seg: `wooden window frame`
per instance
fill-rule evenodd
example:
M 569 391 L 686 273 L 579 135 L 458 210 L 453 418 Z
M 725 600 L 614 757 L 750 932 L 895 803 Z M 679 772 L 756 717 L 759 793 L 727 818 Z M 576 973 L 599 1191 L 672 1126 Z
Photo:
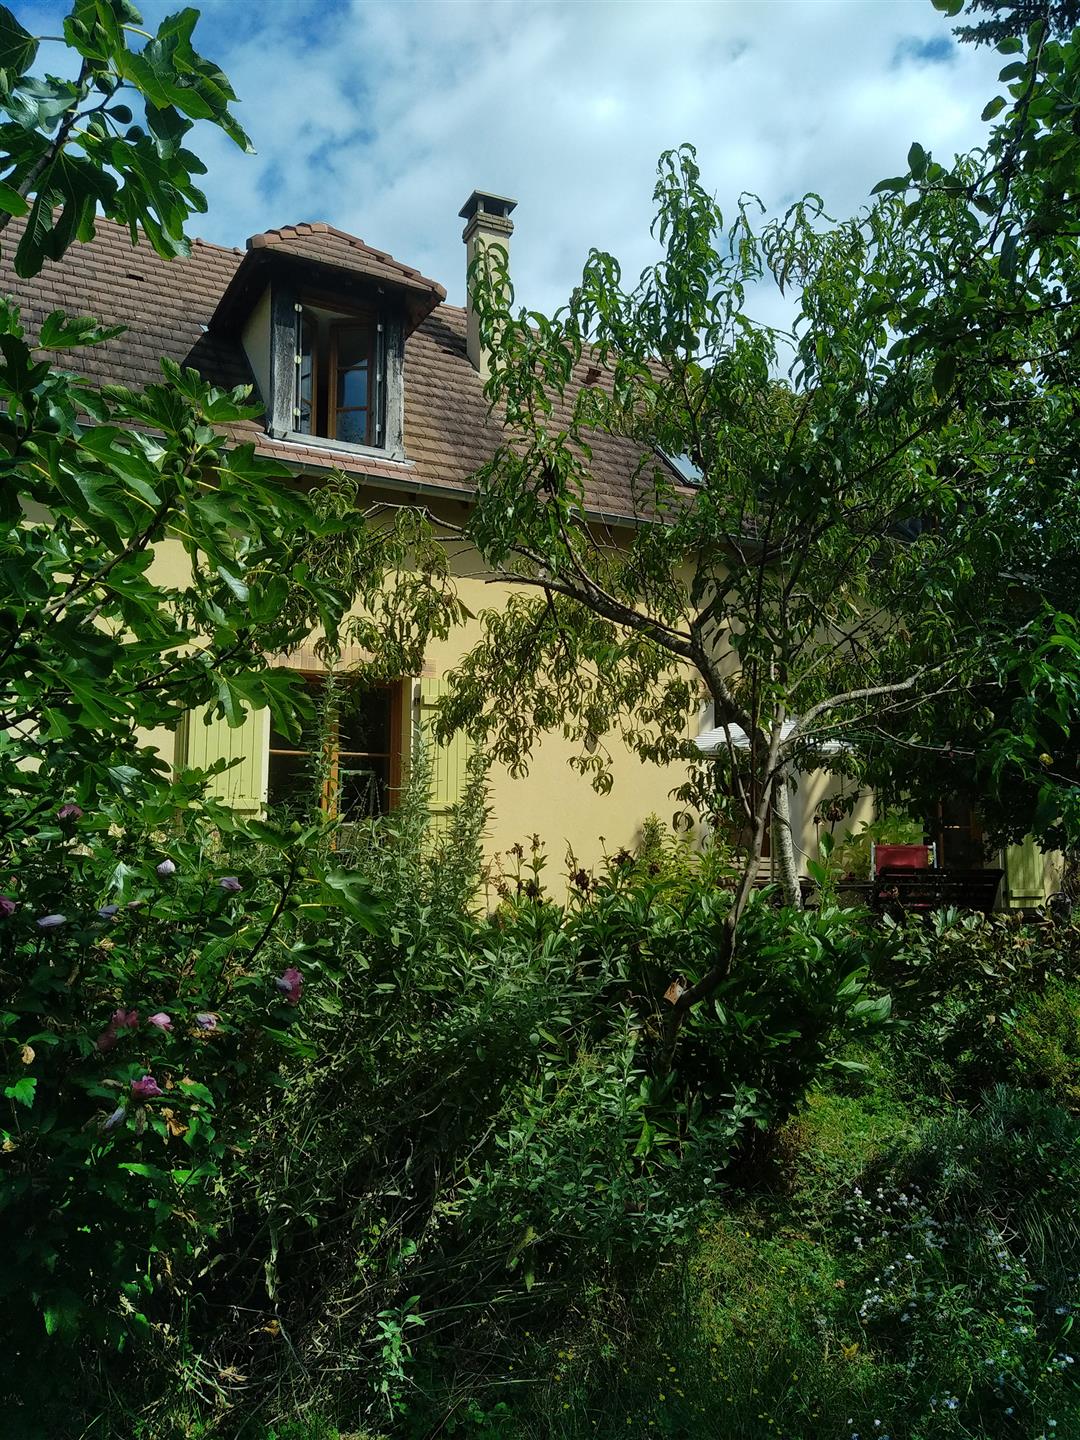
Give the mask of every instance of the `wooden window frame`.
M 361 295 L 345 284 L 341 291 L 328 292 L 320 282 L 283 278 L 273 281 L 271 297 L 269 394 L 267 404 L 267 431 L 271 437 L 319 449 L 344 449 L 355 453 L 401 461 L 406 458 L 404 438 L 404 314 L 394 295 L 385 296 L 382 287 L 371 285 Z M 370 410 L 368 432 L 373 442 L 367 445 L 328 435 L 327 338 L 328 326 L 337 320 L 367 325 L 373 333 Z M 299 387 L 297 358 L 301 343 L 299 322 L 304 310 L 326 312 L 319 316 L 315 374 L 316 402 L 311 432 L 297 429 Z
M 389 727 L 390 751 L 343 751 L 336 742 L 341 730 L 335 725 L 334 739 L 327 741 L 331 748 L 327 780 L 320 798 L 320 808 L 329 815 L 337 816 L 336 800 L 339 793 L 340 762 L 342 757 L 349 759 L 384 759 L 388 761 L 387 790 L 387 814 L 397 808 L 401 788 L 403 760 L 402 748 L 403 681 L 395 681 L 369 688 L 390 692 Z M 314 753 L 310 748 L 281 748 L 268 743 L 268 757 L 276 755 L 306 759 Z M 328 677 L 323 672 L 301 671 L 301 677 L 316 691 L 324 687 Z M 271 803 L 268 778 L 267 804 Z M 272 741 L 272 730 L 267 741 Z
M 338 411 L 353 413 L 362 407 L 338 407 L 337 402 L 339 371 L 338 357 L 339 349 L 338 338 L 342 330 L 363 328 L 367 333 L 367 389 L 368 403 L 364 409 L 366 416 L 365 438 L 361 441 L 353 440 L 348 443 L 374 447 L 375 439 L 372 434 L 377 416 L 379 386 L 376 374 L 378 363 L 378 324 L 358 317 L 343 316 L 331 322 L 328 328 L 328 381 L 326 389 L 326 420 L 327 438 L 337 439 Z

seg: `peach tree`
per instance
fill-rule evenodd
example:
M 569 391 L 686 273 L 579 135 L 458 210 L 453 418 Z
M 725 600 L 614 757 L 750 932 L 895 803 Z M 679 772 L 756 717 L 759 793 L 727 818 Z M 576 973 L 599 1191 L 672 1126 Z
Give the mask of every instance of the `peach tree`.
M 788 797 L 792 775 L 822 765 L 901 793 L 921 756 L 936 760 L 939 795 L 958 745 L 979 756 L 979 782 L 994 794 L 1023 778 L 1026 805 L 1001 816 L 1003 831 L 1034 829 L 1054 843 L 1080 828 L 1069 739 L 1080 694 L 1075 609 L 1080 512 L 1076 447 L 1080 41 L 1040 23 L 1002 42 L 1001 89 L 986 108 L 986 148 L 945 166 L 913 142 L 904 174 L 883 182 L 860 214 L 838 222 L 812 194 L 773 219 L 748 195 L 725 220 L 687 145 L 660 158 L 653 233 L 660 257 L 633 280 L 611 255 L 593 250 L 568 304 L 552 316 L 514 310 L 505 253 L 493 245 L 476 261 L 476 297 L 493 362 L 488 392 L 507 438 L 479 475 L 478 503 L 463 530 L 498 576 L 517 590 L 509 606 L 483 614 L 483 637 L 463 662 L 442 705 L 444 727 L 470 726 L 515 773 L 526 769 L 536 736 L 557 728 L 578 745 L 577 768 L 605 787 L 614 737 L 651 761 L 693 760 L 687 718 L 704 702 L 724 739 L 717 757 L 683 793 L 739 836 L 744 862 L 717 954 L 670 1006 L 672 1031 L 727 975 L 768 826 L 787 901 L 800 900 Z M 631 525 L 590 513 L 594 453 L 608 435 L 635 443 L 640 454 Z M 759 319 L 766 302 L 787 310 L 785 325 Z M 1035 682 L 1044 701 L 1035 707 L 1014 703 Z

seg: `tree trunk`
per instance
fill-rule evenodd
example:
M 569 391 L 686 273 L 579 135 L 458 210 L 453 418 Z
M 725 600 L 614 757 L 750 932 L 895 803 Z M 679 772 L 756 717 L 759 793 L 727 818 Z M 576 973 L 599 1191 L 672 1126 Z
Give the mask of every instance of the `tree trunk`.
M 791 788 L 786 770 L 780 770 L 774 785 L 772 803 L 773 824 L 772 829 L 772 846 L 785 904 L 797 909 L 802 909 L 802 898 L 791 823 Z
M 751 817 L 751 832 L 741 876 L 738 880 L 730 909 L 722 925 L 713 961 L 708 971 L 696 982 L 678 994 L 665 1022 L 666 1040 L 665 1066 L 670 1067 L 680 1029 L 691 1008 L 714 991 L 730 971 L 738 941 L 738 929 L 755 883 L 762 852 L 770 800 L 768 787 L 764 787 Z M 775 740 L 769 759 L 771 764 L 775 759 Z

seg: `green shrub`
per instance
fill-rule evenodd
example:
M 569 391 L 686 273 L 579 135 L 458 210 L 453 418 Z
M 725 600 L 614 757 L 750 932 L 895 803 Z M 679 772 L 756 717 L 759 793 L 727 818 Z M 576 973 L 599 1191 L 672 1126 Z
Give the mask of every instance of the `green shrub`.
M 110 838 L 105 815 L 57 842 L 71 894 L 148 900 L 113 923 L 114 948 L 97 948 L 98 931 L 65 940 L 81 968 L 51 1026 L 94 1075 L 106 1078 L 122 1047 L 203 1088 L 180 1136 L 148 1103 L 145 1130 L 82 1131 L 113 1209 L 66 1207 L 74 1230 L 93 1213 L 93 1234 L 123 1238 L 98 1258 L 83 1290 L 139 1341 L 128 1369 L 109 1365 L 105 1375 L 155 1436 L 257 1434 L 285 1419 L 302 1427 L 317 1418 L 418 1436 L 443 1419 L 470 1433 L 514 1434 L 490 1378 L 504 1369 L 538 1384 L 555 1340 L 580 1322 L 615 1355 L 612 1327 L 649 1285 L 668 1285 L 720 1194 L 730 1194 L 749 1139 L 781 1127 L 851 1039 L 880 1025 L 889 1005 L 868 979 L 878 939 L 853 911 L 778 912 L 769 893 L 754 899 L 732 969 L 711 1002 L 692 1013 L 673 1053 L 665 1029 L 670 990 L 711 966 L 729 895 L 692 866 L 674 877 L 619 863 L 565 907 L 544 897 L 542 847 L 521 850 L 522 883 L 489 918 L 475 913 L 486 801 L 478 766 L 464 800 L 440 834 L 431 823 L 425 795 L 428 761 L 418 754 L 403 808 L 377 825 L 333 833 L 320 823 L 289 836 L 257 822 L 212 829 L 195 804 L 173 816 L 170 801 Z M 142 1025 L 101 1056 L 73 1008 L 139 1009 Z M 141 1322 L 108 1298 L 133 1269 L 147 1276 Z M 299 956 L 306 987 L 300 1007 L 279 1002 L 273 978 Z M 176 1169 L 171 1150 L 198 1155 L 189 1204 L 178 1202 Z M 176 1023 L 176 1015 L 213 1012 L 221 1018 L 212 1043 Z M 173 1017 L 173 1030 L 145 1034 L 145 1016 L 159 1009 Z M 153 868 L 164 845 L 177 871 L 161 877 Z M 240 892 L 215 886 L 222 874 L 237 874 Z M 129 1218 L 144 1197 L 158 1203 Z
M 274 1108 L 254 1120 L 254 1145 L 233 1190 L 233 1246 L 244 1258 L 221 1273 L 262 1325 L 279 1324 L 289 1350 L 222 1329 L 209 1340 L 217 1367 L 249 1375 L 270 1364 L 295 1403 L 349 1408 L 387 1426 L 430 1411 L 415 1389 L 419 1376 L 459 1418 L 474 1402 L 486 1416 L 483 1376 L 498 1362 L 519 1363 L 522 1327 L 549 1334 L 599 1282 L 624 1294 L 690 1237 L 748 1135 L 776 1126 L 795 1108 L 838 1045 L 881 1021 L 888 1003 L 868 988 L 866 941 L 851 912 L 777 913 L 766 896 L 755 902 L 738 960 L 714 1000 L 688 1020 L 673 1056 L 664 1033 L 668 987 L 710 965 L 729 898 L 710 881 L 656 877 L 623 863 L 563 908 L 542 893 L 543 848 L 521 847 L 521 887 L 510 871 L 507 896 L 490 920 L 471 913 L 480 862 L 483 790 L 475 785 L 440 838 L 429 833 L 422 761 L 414 767 L 414 791 L 396 816 L 358 837 L 349 853 L 377 889 L 384 919 L 377 933 L 343 924 L 333 939 L 340 960 L 325 967 L 320 1006 L 302 1017 L 306 1052 Z
M 1017 997 L 1042 988 L 1053 978 L 1068 980 L 1080 976 L 1080 926 L 1025 920 L 1019 914 L 999 913 L 987 916 L 944 909 L 924 918 L 912 917 L 902 926 L 887 916 L 882 918 L 883 931 L 892 941 L 874 951 L 874 978 L 893 995 L 898 1015 L 909 1016 L 924 1010 L 927 1004 L 949 997 L 974 999 L 1000 1014 L 1009 1009 Z
M 1005 1043 L 1013 1059 L 1014 1072 L 1018 1081 L 1047 1089 L 1058 1102 L 1074 1110 L 1080 1107 L 1080 986 L 1053 979 L 1042 993 L 1033 994 L 1020 1002 L 1011 1016 L 1007 1017 Z
M 320 1007 L 326 924 L 340 904 L 373 923 L 373 913 L 356 878 L 322 862 L 321 826 L 287 833 L 206 810 L 193 783 L 140 787 L 137 801 L 108 801 L 86 811 L 71 801 L 8 836 L 0 935 L 0 1084 L 2 1088 L 0 1216 L 9 1240 L 0 1277 L 0 1329 L 9 1358 L 27 1371 L 23 1399 L 31 1399 L 35 1372 L 53 1400 L 84 1363 L 93 1370 L 98 1341 L 142 1351 L 168 1341 L 214 1265 L 231 1221 L 231 1183 L 243 1169 L 254 1116 L 272 1106 L 298 1056 L 308 1053 L 296 1022 L 309 1006 Z
M 1037 1093 L 997 1090 L 975 1116 L 918 1123 L 882 1096 L 836 1097 L 822 1092 L 798 1122 L 783 1163 L 806 1169 L 816 1204 L 792 1210 L 785 1194 L 726 1195 L 726 1207 L 701 1229 L 696 1246 L 653 1275 L 625 1301 L 597 1295 L 567 1323 L 541 1388 L 514 1408 L 522 1437 L 667 1436 L 701 1440 L 720 1434 L 747 1440 L 861 1435 L 893 1440 L 967 1440 L 976 1435 L 1018 1440 L 1080 1433 L 1080 1394 L 1070 1333 L 1077 1307 L 1078 1226 L 1067 1217 L 1068 1194 L 1080 1178 L 1077 1123 Z M 888 1139 L 889 1110 L 902 1129 L 892 1144 Z
M 1000 1082 L 1047 1086 L 1049 1075 L 1040 1076 L 1037 1062 L 1023 1059 L 1025 1041 L 1015 1042 L 1015 1021 L 1039 1003 L 1039 997 L 1080 981 L 1080 926 L 1026 921 L 1015 915 L 963 915 L 947 910 L 900 925 L 883 920 L 884 944 L 871 953 L 872 977 L 893 995 L 895 1016 L 902 1022 L 895 1032 L 888 1063 L 909 1095 L 974 1103 L 987 1087 Z M 1067 1005 L 1054 1020 L 1044 1006 L 1022 1026 L 1033 1047 L 1066 1044 Z M 1040 1025 L 1050 1025 L 1056 1038 L 1034 1038 Z

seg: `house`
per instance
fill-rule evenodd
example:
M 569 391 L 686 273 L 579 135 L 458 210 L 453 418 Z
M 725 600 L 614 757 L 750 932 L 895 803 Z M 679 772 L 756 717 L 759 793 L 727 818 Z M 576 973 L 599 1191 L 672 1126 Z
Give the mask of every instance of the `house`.
M 190 258 L 164 261 L 148 247 L 132 248 L 125 228 L 99 219 L 96 239 L 76 246 L 32 280 L 18 279 L 9 265 L 15 246 L 4 244 L 0 288 L 18 301 L 31 334 L 54 308 L 125 326 L 121 336 L 77 355 L 77 365 L 88 380 L 139 386 L 158 379 L 161 357 L 195 367 L 216 384 L 251 384 L 265 411 L 260 419 L 230 427 L 235 438 L 314 483 L 334 471 L 355 475 L 363 503 L 422 503 L 436 515 L 459 523 L 470 503 L 471 478 L 501 440 L 483 394 L 487 365 L 475 312 L 447 304 L 444 286 L 403 262 L 325 223 L 300 223 L 252 236 L 243 251 L 195 241 Z M 538 748 L 526 779 L 492 768 L 490 849 L 494 854 L 537 832 L 557 866 L 568 844 L 586 866 L 635 840 L 646 814 L 671 815 L 670 791 L 683 778 L 623 752 L 615 755 L 613 791 L 601 797 L 568 764 L 569 746 L 555 733 Z M 470 624 L 428 650 L 423 672 L 364 693 L 339 727 L 337 751 L 343 804 L 370 812 L 394 805 L 415 734 L 475 632 Z M 287 801 L 305 781 L 306 751 L 275 732 L 263 711 L 237 729 L 193 715 L 174 732 L 151 737 L 167 761 L 202 766 L 223 756 L 238 763 L 214 781 L 218 796 L 247 811 Z M 633 480 L 639 457 L 631 441 L 597 434 L 587 501 L 591 523 L 611 538 L 646 521 L 635 500 Z M 514 200 L 475 191 L 461 210 L 467 264 L 488 243 L 510 246 Z M 821 772 L 802 779 L 794 808 L 796 843 L 806 857 L 817 853 L 816 816 L 837 783 Z M 457 561 L 458 591 L 473 614 L 500 602 L 509 592 L 467 556 Z M 445 811 L 461 794 L 467 746 L 460 738 L 438 751 L 433 805 Z M 315 688 L 326 671 L 313 646 L 274 660 L 303 672 Z M 187 564 L 179 542 L 165 541 L 154 555 L 160 575 Z M 1035 894 L 1046 867 L 1029 855 L 1022 894 Z M 869 800 L 856 818 L 870 818 Z M 699 725 L 688 716 L 688 738 Z

